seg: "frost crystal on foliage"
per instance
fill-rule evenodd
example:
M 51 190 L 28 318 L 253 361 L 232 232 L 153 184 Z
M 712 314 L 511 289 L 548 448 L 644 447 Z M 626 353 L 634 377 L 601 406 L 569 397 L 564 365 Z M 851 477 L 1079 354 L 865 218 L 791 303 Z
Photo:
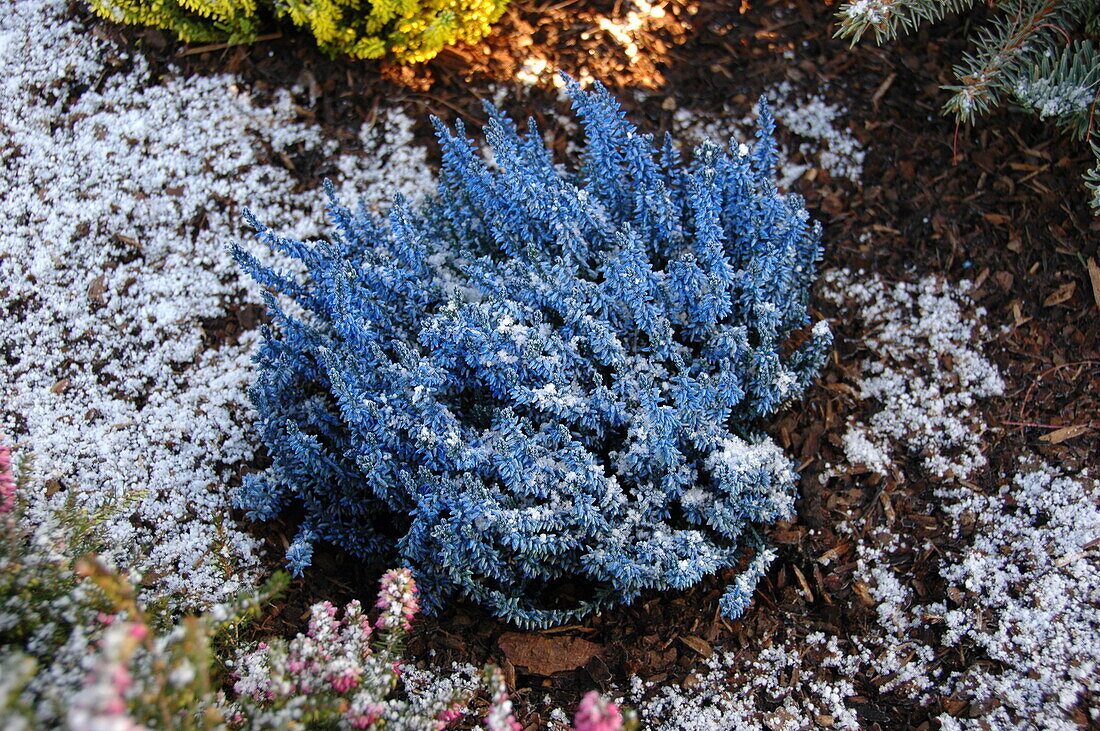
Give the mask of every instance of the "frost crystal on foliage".
M 1059 84 L 1056 80 L 1042 77 L 1038 78 L 1021 77 L 1017 79 L 1012 90 L 1021 103 L 1034 109 L 1042 119 L 1080 114 L 1087 111 L 1096 98 L 1096 91 L 1088 85 Z
M 258 282 L 291 298 L 306 314 L 293 316 L 272 296 L 267 297 L 275 325 L 265 336 L 253 398 L 274 467 L 244 485 L 238 501 L 254 518 L 267 519 L 288 504 L 303 504 L 307 513 L 292 567 L 303 570 L 303 545 L 316 535 L 366 558 L 395 550 L 415 571 L 429 609 L 458 590 L 522 625 L 544 625 L 573 618 L 611 601 L 631 602 L 645 589 L 681 588 L 747 560 L 749 567 L 722 601 L 731 617 L 743 610 L 765 565 L 756 526 L 790 515 L 795 474 L 781 450 L 752 426 L 804 391 L 825 358 L 831 335 L 821 322 L 784 356 L 787 340 L 809 324 L 806 306 L 821 236 L 797 197 L 779 195 L 772 181 L 776 159 L 770 112 L 762 101 L 759 141 L 752 153 L 703 144 L 686 165 L 669 139 L 659 148 L 632 126 L 603 87 L 587 94 L 570 82 L 575 108 L 586 129 L 582 168 L 569 174 L 555 164 L 534 127 L 524 134 L 491 105 L 487 133 L 494 163 L 488 166 L 464 132 L 437 124 L 444 154 L 439 193 L 419 210 L 399 198 L 385 222 L 366 211 L 329 206 L 338 231 L 330 243 L 302 244 L 259 226 L 259 238 L 307 269 L 304 280 L 263 266 L 240 248 L 235 256 Z M 566 607 L 539 603 L 539 594 L 563 578 L 593 587 L 593 595 Z

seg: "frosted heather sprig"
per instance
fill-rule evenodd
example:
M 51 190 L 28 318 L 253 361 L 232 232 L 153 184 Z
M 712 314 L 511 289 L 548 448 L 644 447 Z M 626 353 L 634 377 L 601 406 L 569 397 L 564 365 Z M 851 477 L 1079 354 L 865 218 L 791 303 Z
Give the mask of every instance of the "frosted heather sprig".
M 334 605 L 327 601 L 313 605 L 307 631 L 288 642 L 277 639 L 239 657 L 236 663 L 235 692 L 239 695 L 237 712 L 232 717 L 243 726 L 276 727 L 331 723 L 347 728 L 370 728 L 386 710 L 385 700 L 398 681 L 393 661 L 386 652 L 375 652 L 370 643 L 374 631 L 359 602 L 353 600 L 344 608 L 343 617 Z
M 148 628 L 141 621 L 123 622 L 112 622 L 100 641 L 98 662 L 89 674 L 84 687 L 74 698 L 67 718 L 69 727 L 76 729 L 99 729 L 114 731 L 141 731 L 146 727 L 132 717 L 127 700 L 128 693 L 135 684 L 135 679 L 131 673 L 131 662 L 139 647 L 148 635 Z
M 406 630 L 411 630 L 411 621 L 419 611 L 418 588 L 410 569 L 403 568 L 387 571 L 380 580 L 381 588 L 375 606 L 382 611 L 374 625 L 380 629 L 391 630 L 399 628 Z
M 618 705 L 605 699 L 596 691 L 590 691 L 582 699 L 576 710 L 574 724 L 574 731 L 624 731 L 624 717 Z
M 238 656 L 235 665 L 237 701 L 230 716 L 235 726 L 253 728 L 309 728 L 321 726 L 349 729 L 444 729 L 462 716 L 472 697 L 473 687 L 456 686 L 442 691 L 405 682 L 399 649 L 419 609 L 416 583 L 409 569 L 395 569 L 382 576 L 376 606 L 382 611 L 372 624 L 359 601 L 351 601 L 342 611 L 327 601 L 313 605 L 307 631 L 288 642 L 279 638 Z M 394 693 L 404 681 L 404 694 Z
M 522 725 L 514 718 L 512 702 L 509 697 L 503 675 L 498 667 L 494 666 L 486 670 L 485 679 L 492 693 L 491 703 L 485 718 L 485 731 L 522 731 Z

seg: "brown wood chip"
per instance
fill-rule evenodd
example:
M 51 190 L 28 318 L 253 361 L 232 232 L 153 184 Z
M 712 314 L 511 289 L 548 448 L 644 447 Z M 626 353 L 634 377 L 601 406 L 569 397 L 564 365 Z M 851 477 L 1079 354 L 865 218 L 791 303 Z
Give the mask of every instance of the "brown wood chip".
M 525 669 L 533 675 L 549 676 L 559 672 L 571 671 L 584 666 L 593 658 L 599 656 L 604 650 L 604 646 L 576 637 L 548 637 L 538 634 L 533 634 L 509 632 L 499 636 L 498 645 L 512 664 Z
M 808 582 L 802 571 L 795 564 L 790 564 L 800 584 L 805 595 L 805 600 L 811 604 L 814 600 L 814 595 Z
M 816 560 L 824 565 L 828 565 L 833 560 L 841 556 L 849 547 L 849 543 L 840 543 L 822 554 L 822 555 Z
M 87 289 L 87 296 L 90 301 L 96 304 L 105 304 L 105 300 L 104 295 L 106 291 L 104 276 L 101 275 L 93 280 L 89 285 Z
M 1050 295 L 1044 301 L 1044 306 L 1049 307 L 1061 304 L 1071 299 L 1076 289 L 1076 281 L 1071 281 L 1061 285 Z
M 1100 266 L 1093 257 L 1089 257 L 1087 261 L 1087 267 L 1091 283 L 1093 296 L 1098 309 L 1100 309 Z
M 709 643 L 699 637 L 687 635 L 689 636 L 680 636 L 678 639 L 689 648 L 705 658 L 710 658 L 713 654 L 713 650 Z
M 875 606 L 875 601 L 866 585 L 862 581 L 857 581 L 852 584 L 852 588 L 861 603 L 868 607 Z
M 1057 429 L 1041 437 L 1040 441 L 1046 442 L 1052 444 L 1057 444 L 1081 435 L 1089 430 L 1089 425 L 1072 425 Z

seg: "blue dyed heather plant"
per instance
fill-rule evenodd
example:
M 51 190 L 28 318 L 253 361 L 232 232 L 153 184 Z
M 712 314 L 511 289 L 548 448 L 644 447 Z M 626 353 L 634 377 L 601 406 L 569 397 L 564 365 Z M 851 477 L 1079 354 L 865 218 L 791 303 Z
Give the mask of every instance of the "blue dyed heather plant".
M 287 556 L 293 571 L 302 572 L 319 538 L 370 559 L 394 555 L 415 570 L 427 610 L 459 591 L 522 626 L 544 626 L 571 620 L 614 601 L 630 603 L 645 589 L 683 589 L 724 568 L 742 567 L 720 603 L 728 617 L 741 614 L 769 560 L 758 526 L 792 515 L 795 474 L 789 460 L 755 425 L 805 389 L 823 364 L 831 338 L 824 321 L 808 330 L 807 300 L 821 239 L 798 197 L 778 193 L 773 182 L 776 157 L 771 116 L 763 99 L 755 149 L 702 144 L 686 164 L 668 137 L 659 148 L 631 124 L 607 90 L 583 91 L 569 79 L 574 108 L 585 126 L 586 148 L 579 171 L 567 172 L 554 163 L 533 123 L 525 134 L 490 104 L 486 134 L 494 159 L 487 164 L 460 124 L 454 131 L 435 120 L 444 155 L 438 194 L 418 210 L 398 197 L 385 221 L 330 200 L 336 231 L 330 242 L 303 243 L 283 238 L 253 220 L 262 241 L 303 263 L 309 273 L 301 280 L 261 265 L 239 246 L 234 256 L 259 284 L 294 299 L 305 312 L 297 317 L 266 293 L 275 327 L 266 331 L 252 396 L 273 466 L 244 484 L 238 501 L 253 520 L 268 520 L 289 504 L 301 505 L 307 517 Z M 590 592 L 568 605 L 550 598 L 561 583 Z

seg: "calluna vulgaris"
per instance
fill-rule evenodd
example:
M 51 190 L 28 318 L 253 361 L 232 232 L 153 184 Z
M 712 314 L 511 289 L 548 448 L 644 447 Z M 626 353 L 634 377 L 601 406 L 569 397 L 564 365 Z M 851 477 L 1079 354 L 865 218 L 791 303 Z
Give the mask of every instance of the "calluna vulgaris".
M 574 108 L 585 126 L 586 146 L 579 169 L 568 172 L 554 162 L 533 122 L 525 134 L 490 104 L 486 135 L 494 160 L 488 164 L 463 130 L 436 123 L 444 154 L 438 193 L 419 208 L 398 197 L 386 219 L 330 202 L 336 231 L 328 242 L 304 243 L 281 237 L 254 221 L 261 240 L 305 266 L 302 279 L 265 267 L 238 246 L 234 256 L 258 283 L 295 301 L 303 314 L 294 314 L 266 293 L 273 320 L 257 358 L 259 373 L 252 395 L 273 467 L 245 483 L 238 500 L 254 520 L 270 519 L 286 506 L 299 505 L 307 516 L 287 556 L 293 571 L 302 572 L 318 539 L 328 541 L 366 559 L 388 554 L 414 569 L 426 609 L 433 610 L 458 591 L 525 627 L 567 621 L 615 601 L 629 603 L 647 589 L 685 588 L 722 569 L 740 568 L 720 603 L 728 617 L 740 615 L 771 558 L 760 539 L 759 526 L 791 515 L 796 475 L 790 461 L 756 425 L 806 388 L 824 361 L 832 337 L 824 321 L 808 329 L 807 297 L 820 251 L 820 232 L 798 197 L 776 192 L 773 120 L 763 99 L 755 148 L 703 143 L 686 163 L 668 137 L 659 146 L 632 126 L 606 89 L 585 92 L 569 79 Z

